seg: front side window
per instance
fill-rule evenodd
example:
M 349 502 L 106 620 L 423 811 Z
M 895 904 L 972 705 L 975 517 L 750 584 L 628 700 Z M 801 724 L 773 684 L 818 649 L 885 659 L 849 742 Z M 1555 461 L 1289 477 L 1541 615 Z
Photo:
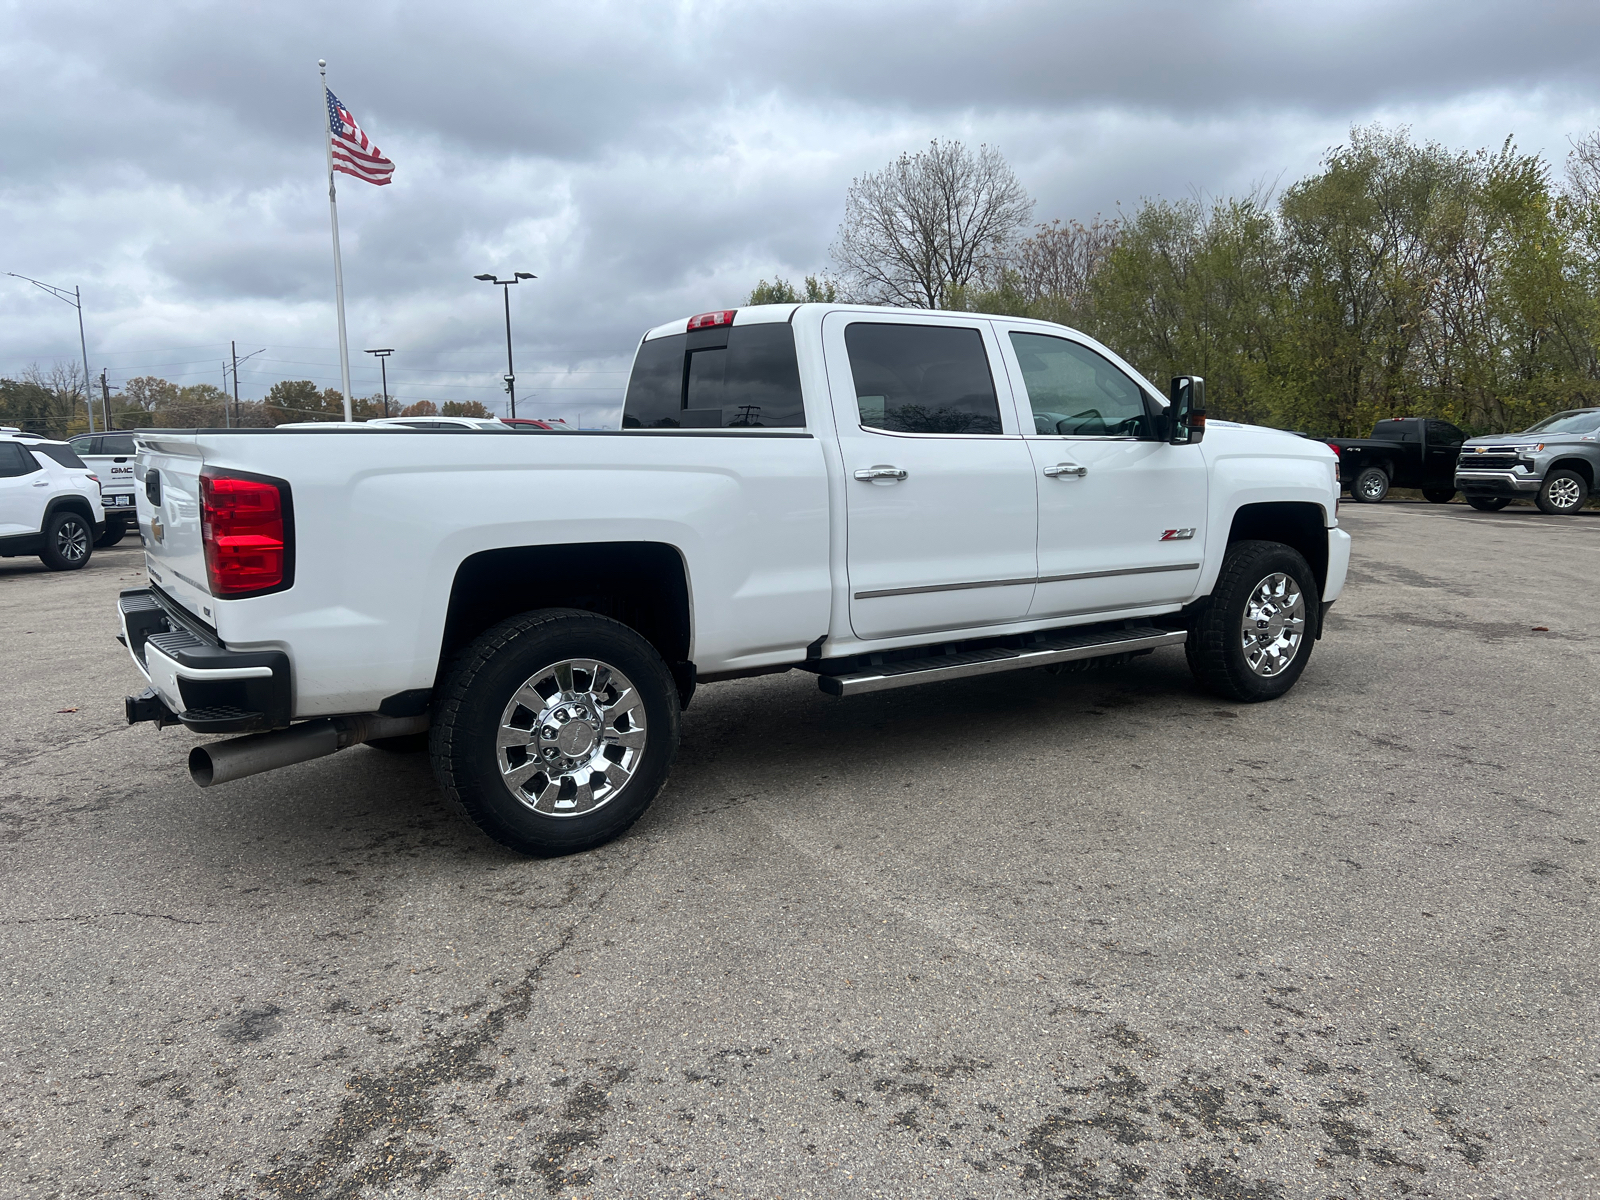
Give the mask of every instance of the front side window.
M 1463 444 L 1465 437 L 1464 433 L 1458 428 L 1447 422 L 1439 420 L 1429 420 L 1427 428 L 1427 436 L 1433 444 L 1443 447 L 1458 447 Z
M 805 415 L 792 327 L 784 322 L 714 327 L 648 340 L 640 346 L 630 377 L 624 407 L 622 428 L 805 428 Z
M 13 442 L 0 442 L 0 478 L 24 476 L 42 468 L 23 447 Z
M 92 455 L 98 453 L 97 445 L 102 440 L 99 435 L 72 438 L 69 444 L 79 455 Z
M 1142 388 L 1106 358 L 1085 346 L 1060 337 L 1013 331 L 1010 336 L 1031 406 L 1036 433 L 1052 435 L 1150 437 L 1151 423 Z
M 846 328 L 845 341 L 854 382 L 861 427 L 892 432 L 951 434 L 1001 434 L 1000 409 L 989 362 L 979 329 L 897 324 L 853 323 Z

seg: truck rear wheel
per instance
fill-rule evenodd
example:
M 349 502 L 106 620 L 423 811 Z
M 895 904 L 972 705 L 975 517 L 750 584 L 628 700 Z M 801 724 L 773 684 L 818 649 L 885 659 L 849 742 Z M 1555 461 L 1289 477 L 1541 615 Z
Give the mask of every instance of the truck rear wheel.
M 105 526 L 105 530 L 95 541 L 94 545 L 98 548 L 107 548 L 115 545 L 121 541 L 125 535 L 127 530 L 126 523 L 120 518 L 108 517 Z
M 1456 493 L 1454 489 L 1439 489 L 1423 489 L 1422 495 L 1427 502 L 1438 504 L 1448 504 L 1454 499 Z
M 1319 600 L 1315 579 L 1305 559 L 1291 547 L 1273 541 L 1240 541 L 1229 548 L 1213 592 L 1193 610 L 1185 652 L 1192 672 L 1203 686 L 1223 697 L 1244 703 L 1276 699 L 1291 689 L 1303 671 L 1311 653 Z
M 1467 503 L 1477 511 L 1491 512 L 1500 511 L 1510 504 L 1510 499 L 1505 497 L 1481 496 L 1468 496 Z
M 1568 515 L 1582 508 L 1588 497 L 1588 487 L 1582 476 L 1573 471 L 1564 469 L 1551 472 L 1543 482 L 1537 494 L 1536 503 L 1540 511 L 1548 515 Z
M 1380 467 L 1368 467 L 1359 473 L 1351 486 L 1351 495 L 1356 501 L 1364 503 L 1377 503 L 1384 500 L 1390 488 L 1390 480 L 1388 474 Z
M 550 609 L 510 618 L 483 634 L 462 656 L 446 685 L 432 721 L 430 751 L 435 774 L 448 797 L 489 837 L 512 849 L 534 856 L 555 856 L 586 850 L 619 836 L 644 812 L 666 781 L 679 737 L 680 706 L 672 675 L 655 648 L 625 624 L 578 610 Z

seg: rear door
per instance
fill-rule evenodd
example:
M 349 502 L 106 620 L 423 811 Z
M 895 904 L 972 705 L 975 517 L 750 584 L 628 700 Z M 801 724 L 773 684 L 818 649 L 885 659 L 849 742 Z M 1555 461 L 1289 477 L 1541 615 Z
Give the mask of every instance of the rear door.
M 852 629 L 861 638 L 884 638 L 995 625 L 1026 617 L 1035 579 L 1036 497 L 1032 461 L 1019 432 L 990 322 L 977 319 L 845 312 L 828 314 L 823 323 L 824 352 L 845 470 L 847 559 Z
M 1172 445 L 1155 438 L 1157 407 L 1131 375 L 1088 343 L 1033 327 L 1000 326 L 1007 365 L 1016 386 L 1019 416 L 1034 423 L 1027 440 L 1039 486 L 1038 582 L 1029 616 L 1045 618 L 1079 616 L 1188 601 L 1197 587 L 1206 542 L 1207 470 L 1199 445 Z

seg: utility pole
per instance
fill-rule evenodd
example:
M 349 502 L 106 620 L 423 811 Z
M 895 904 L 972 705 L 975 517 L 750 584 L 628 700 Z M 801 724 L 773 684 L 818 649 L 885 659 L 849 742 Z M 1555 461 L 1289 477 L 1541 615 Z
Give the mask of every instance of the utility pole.
M 103 399 L 103 412 L 104 430 L 109 433 L 112 429 L 112 420 L 110 412 L 110 391 L 107 378 L 107 370 L 103 369 L 100 377 L 100 381 Z
M 11 276 L 29 282 L 77 308 L 84 377 L 84 394 L 90 434 L 95 432 L 92 402 L 91 383 L 87 358 L 80 289 L 76 286 L 70 294 L 62 289 L 13 272 L 7 272 Z
M 537 279 L 534 274 L 517 271 L 511 278 L 502 280 L 491 274 L 478 274 L 473 277 L 478 280 L 502 286 L 505 302 L 505 316 L 508 366 L 504 379 L 509 398 L 509 415 L 514 419 L 516 415 L 515 402 L 515 380 L 512 351 L 511 325 L 509 306 L 509 286 L 519 283 L 525 279 Z
M 234 409 L 232 417 L 232 424 L 237 425 L 240 419 L 240 407 L 238 373 L 239 364 L 258 354 L 264 353 L 264 348 L 247 355 L 242 359 L 237 354 L 237 341 L 230 341 L 230 348 L 232 359 L 233 393 Z M 229 369 L 228 365 L 225 361 L 224 366 L 225 385 Z M 225 396 L 224 407 L 226 417 L 227 406 Z
M 369 349 L 364 351 L 378 358 L 380 363 L 384 412 L 384 418 L 389 417 L 389 400 L 387 392 L 386 373 L 386 359 L 394 352 L 392 348 L 382 348 L 378 349 Z

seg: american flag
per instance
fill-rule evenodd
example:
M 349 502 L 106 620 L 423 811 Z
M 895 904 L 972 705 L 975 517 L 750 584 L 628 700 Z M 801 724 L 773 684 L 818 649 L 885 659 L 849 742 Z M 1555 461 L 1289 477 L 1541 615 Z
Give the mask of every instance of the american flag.
M 353 116 L 330 90 L 325 87 L 334 170 L 342 172 L 378 186 L 390 184 L 394 166 L 368 138 L 357 124 Z

